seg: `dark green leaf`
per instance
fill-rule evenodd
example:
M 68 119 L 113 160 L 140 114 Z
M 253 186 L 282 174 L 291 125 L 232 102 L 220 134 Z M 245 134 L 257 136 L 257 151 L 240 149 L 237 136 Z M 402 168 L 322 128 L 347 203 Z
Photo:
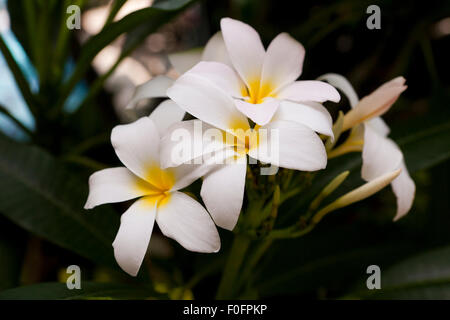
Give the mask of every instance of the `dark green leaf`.
M 70 173 L 51 156 L 37 147 L 31 147 L 18 144 L 0 136 L 0 212 L 19 226 L 62 247 L 66 248 L 96 262 L 115 266 L 111 244 L 118 229 L 119 217 L 106 206 L 89 213 L 82 209 L 87 196 L 87 182 L 80 182 L 76 174 Z
M 437 249 L 419 254 L 404 260 L 394 265 L 385 271 L 381 268 L 381 290 L 375 290 L 361 289 L 348 296 L 369 299 L 450 299 L 450 246 Z
M 317 288 L 322 287 L 338 291 L 349 289 L 354 283 L 355 279 L 364 276 L 368 265 L 374 264 L 373 260 L 382 265 L 394 262 L 400 257 L 405 256 L 415 247 L 406 241 L 391 242 L 399 232 L 395 232 L 396 225 L 377 229 L 366 225 L 348 224 L 346 225 L 332 225 L 320 226 L 313 232 L 303 237 L 293 240 L 283 240 L 276 242 L 266 255 L 265 262 L 258 267 L 259 271 L 256 275 L 254 285 L 259 292 L 261 296 L 275 296 L 279 294 L 296 294 L 309 292 L 314 292 Z

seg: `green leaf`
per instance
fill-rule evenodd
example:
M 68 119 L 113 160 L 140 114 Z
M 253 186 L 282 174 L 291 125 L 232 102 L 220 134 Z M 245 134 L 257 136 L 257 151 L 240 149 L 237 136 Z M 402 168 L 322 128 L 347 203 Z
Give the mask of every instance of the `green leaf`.
M 58 110 L 62 105 L 74 87 L 81 79 L 90 66 L 93 59 L 101 50 L 122 34 L 133 30 L 141 25 L 146 24 L 152 29 L 155 30 L 175 16 L 179 12 L 190 4 L 196 0 L 172 0 L 162 2 L 157 5 L 132 12 L 120 20 L 109 24 L 99 33 L 88 40 L 83 47 L 74 72 L 67 83 L 63 87 L 60 99 L 58 103 Z
M 322 287 L 327 289 L 344 293 L 351 288 L 355 280 L 365 275 L 367 267 L 375 262 L 381 266 L 395 262 L 399 257 L 403 257 L 410 253 L 418 247 L 411 241 L 394 241 L 397 234 L 396 225 L 386 226 L 377 229 L 370 225 L 355 224 L 338 225 L 326 223 L 311 233 L 298 239 L 277 241 L 266 254 L 265 262 L 259 265 L 257 272 L 255 272 L 254 285 L 262 297 L 269 297 L 284 294 L 314 293 L 317 289 Z
M 79 181 L 77 175 L 69 172 L 51 156 L 39 148 L 18 144 L 0 135 L 0 212 L 10 220 L 28 231 L 62 247 L 70 250 L 93 261 L 106 265 L 116 266 L 113 257 L 111 245 L 119 225 L 119 218 L 109 207 L 105 206 L 88 213 L 82 209 L 87 196 L 87 181 Z
M 403 153 L 409 169 L 412 173 L 413 172 L 423 169 L 429 168 L 442 162 L 450 158 L 450 121 L 449 121 L 414 132 L 412 134 L 400 139 L 397 141 Z
M 445 247 L 422 253 L 406 259 L 394 265 L 385 271 L 381 268 L 381 290 L 374 290 L 362 289 L 364 286 L 358 286 L 361 288 L 347 297 L 369 299 L 450 299 L 450 246 Z M 365 280 L 360 283 L 365 283 Z
M 0 292 L 0 300 L 45 300 L 62 299 L 66 300 L 85 299 L 137 299 L 156 298 L 161 297 L 151 288 L 147 287 L 108 283 L 103 283 L 87 282 L 81 281 L 81 289 L 76 289 L 68 290 L 66 283 L 43 283 L 10 289 Z

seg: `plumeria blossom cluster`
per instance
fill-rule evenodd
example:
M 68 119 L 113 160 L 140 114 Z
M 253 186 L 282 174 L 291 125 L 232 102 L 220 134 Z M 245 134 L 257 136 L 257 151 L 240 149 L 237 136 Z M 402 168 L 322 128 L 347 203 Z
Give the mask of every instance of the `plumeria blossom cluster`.
M 282 189 L 275 178 L 263 180 L 274 187 L 264 189 L 268 196 L 257 193 L 248 200 L 257 204 L 252 214 L 243 211 L 246 190 L 252 190 L 249 180 L 255 182 L 253 166 L 260 168 L 261 174 L 276 175 L 280 167 L 290 180 L 294 172 L 309 172 L 325 169 L 328 159 L 350 152 L 362 151 L 363 160 L 362 177 L 368 182 L 318 210 L 320 202 L 340 185 L 349 172 L 345 172 L 330 182 L 309 206 L 314 212 L 307 226 L 312 227 L 327 213 L 368 197 L 391 183 L 398 200 L 397 219 L 406 214 L 411 207 L 414 196 L 414 183 L 409 176 L 401 152 L 395 143 L 387 137 L 389 129 L 379 116 L 387 111 L 405 88 L 403 77 L 394 79 L 359 101 L 353 89 L 346 79 L 339 75 L 327 74 L 316 80 L 296 80 L 301 76 L 305 50 L 302 45 L 286 33 L 279 34 L 265 49 L 257 32 L 250 25 L 225 17 L 221 22 L 221 31 L 210 39 L 204 49 L 171 55 L 170 59 L 177 72 L 176 79 L 158 76 L 137 88 L 127 108 L 135 108 L 142 99 L 167 98 L 151 114 L 132 123 L 115 127 L 111 135 L 111 143 L 124 166 L 95 172 L 89 179 L 90 193 L 85 207 L 89 209 L 101 204 L 137 199 L 122 216 L 120 228 L 113 244 L 115 258 L 124 271 L 134 276 L 138 273 L 147 249 L 155 220 L 163 234 L 175 240 L 186 249 L 202 253 L 217 252 L 220 248 L 220 239 L 216 226 L 229 230 L 236 230 L 236 225 L 243 219 L 248 235 L 264 226 L 268 229 L 267 236 L 275 238 L 301 235 L 309 228 L 299 224 L 286 229 L 272 230 L 280 203 L 296 194 L 298 188 L 289 183 L 283 183 L 287 188 Z M 348 96 L 352 109 L 334 123 L 328 111 L 322 104 L 326 101 L 340 102 L 340 95 L 338 89 Z M 196 198 L 181 191 L 202 177 L 200 198 Z M 340 134 L 351 128 L 351 132 L 345 142 L 337 144 Z M 197 119 L 183 121 L 187 113 Z

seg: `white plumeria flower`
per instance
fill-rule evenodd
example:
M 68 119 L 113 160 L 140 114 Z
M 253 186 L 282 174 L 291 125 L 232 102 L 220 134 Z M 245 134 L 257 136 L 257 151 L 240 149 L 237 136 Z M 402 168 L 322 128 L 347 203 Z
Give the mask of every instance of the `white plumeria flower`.
M 236 108 L 258 125 L 264 125 L 268 123 L 279 108 L 282 115 L 294 112 L 294 118 L 296 113 L 296 108 L 301 109 L 308 102 L 323 102 L 328 100 L 338 102 L 341 98 L 336 89 L 323 81 L 295 81 L 301 75 L 305 51 L 302 45 L 286 33 L 279 34 L 270 44 L 266 51 L 257 32 L 247 24 L 228 18 L 223 18 L 220 23 L 226 48 L 230 58 L 233 68 L 226 64 L 218 62 L 201 62 L 188 72 L 214 82 L 233 96 Z M 322 106 L 315 106 L 316 110 Z
M 234 138 L 215 141 L 213 148 L 205 147 L 190 155 L 191 159 L 205 155 L 212 150 L 231 150 L 232 156 L 236 161 L 222 166 L 205 176 L 201 191 L 202 199 L 217 225 L 228 230 L 232 230 L 237 222 L 243 201 L 247 163 L 247 155 L 262 162 L 286 168 L 305 171 L 313 171 L 325 168 L 327 157 L 323 142 L 315 132 L 320 128 L 328 127 L 331 132 L 331 124 L 329 119 L 323 119 L 322 111 L 318 111 L 312 107 L 306 107 L 302 110 L 304 117 L 298 117 L 298 122 L 274 119 L 264 126 L 257 125 L 251 129 L 248 120 L 235 106 L 233 98 L 215 83 L 197 75 L 189 72 L 181 76 L 167 92 L 168 96 L 178 105 L 197 118 L 205 122 L 207 127 L 211 126 L 223 130 L 225 136 Z M 177 144 L 171 134 L 180 129 L 190 132 L 190 136 L 201 141 L 193 141 L 192 144 L 203 145 L 202 136 L 195 135 L 195 120 L 180 122 L 170 128 L 168 135 L 164 136 L 161 150 L 164 167 L 174 165 L 170 163 L 171 155 Z M 191 160 L 184 157 L 184 161 Z
M 111 141 L 117 155 L 125 167 L 110 168 L 93 173 L 89 180 L 89 195 L 85 206 L 86 210 L 105 203 L 114 203 L 139 198 L 122 216 L 119 230 L 113 244 L 115 258 L 122 269 L 132 276 L 136 276 L 146 253 L 155 220 L 164 235 L 175 240 L 188 250 L 207 253 L 216 252 L 220 249 L 220 238 L 214 222 L 204 207 L 192 198 L 179 190 L 186 187 L 206 173 L 207 167 L 195 165 L 182 165 L 174 168 L 162 169 L 160 163 L 160 132 L 164 132 L 174 119 L 170 114 L 159 113 L 159 116 L 153 115 L 158 126 L 148 117 L 142 118 L 131 124 L 115 126 L 111 135 Z
M 398 169 L 402 169 L 400 174 L 391 184 L 394 193 L 397 199 L 397 212 L 394 218 L 394 221 L 399 219 L 408 213 L 412 206 L 415 194 L 415 185 L 409 174 L 404 161 L 402 152 L 394 141 L 387 137 L 390 131 L 389 127 L 385 123 L 380 116 L 389 110 L 401 94 L 406 88 L 404 77 L 398 77 L 384 84 L 367 96 L 359 100 L 357 95 L 350 83 L 343 76 L 336 74 L 327 74 L 319 78 L 326 80 L 346 94 L 350 102 L 352 109 L 345 115 L 343 123 L 343 131 L 363 123 L 362 172 L 362 178 L 367 181 L 371 181 L 384 174 L 394 171 Z
M 196 49 L 175 53 L 168 56 L 171 63 L 176 73 L 177 77 L 181 75 L 201 61 L 212 61 L 219 62 L 224 64 L 231 65 L 225 46 L 221 32 L 218 32 L 211 37 L 203 49 Z M 164 75 L 159 75 L 142 84 L 137 87 L 133 96 L 127 106 L 127 109 L 135 108 L 139 101 L 147 99 L 167 98 L 166 91 L 173 83 L 174 79 Z

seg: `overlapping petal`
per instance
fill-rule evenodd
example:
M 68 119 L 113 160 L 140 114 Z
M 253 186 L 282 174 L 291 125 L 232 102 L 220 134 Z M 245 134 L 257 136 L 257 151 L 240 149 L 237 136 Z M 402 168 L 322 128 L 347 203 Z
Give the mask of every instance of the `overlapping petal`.
M 148 169 L 155 165 L 159 166 L 159 141 L 160 139 L 157 127 L 155 125 L 148 117 L 144 117 L 130 124 L 116 126 L 112 131 L 111 136 L 111 142 L 118 157 L 125 166 L 135 174 L 145 180 L 147 179 Z
M 175 240 L 188 250 L 198 252 L 202 252 L 206 253 L 217 252 L 220 248 L 220 240 L 218 232 L 214 223 L 206 210 L 196 201 L 184 193 L 178 192 L 171 193 L 169 201 L 158 208 L 156 219 L 157 223 L 163 234 Z
M 156 214 L 156 203 L 150 201 L 146 198 L 142 198 L 134 203 L 121 217 L 121 222 L 119 230 L 113 243 L 114 251 L 114 255 L 117 262 L 122 269 L 132 276 L 136 276 L 142 263 L 144 257 L 149 243 L 152 232 Z
M 327 161 L 327 154 L 323 142 L 315 132 L 306 126 L 296 122 L 279 120 L 270 122 L 268 125 L 261 127 L 259 137 L 259 143 L 257 148 L 250 150 L 249 155 L 254 158 L 266 163 L 270 163 L 277 166 L 290 169 L 305 171 L 315 171 L 325 168 Z
M 235 100 L 235 104 L 237 109 L 253 121 L 259 125 L 264 125 L 268 123 L 276 112 L 280 103 L 280 101 L 276 99 L 270 98 L 266 98 L 264 102 L 258 104 L 254 104 L 241 100 Z
M 267 49 L 262 67 L 261 82 L 263 84 L 269 83 L 272 90 L 270 91 L 275 92 L 279 89 L 293 82 L 301 75 L 305 51 L 304 47 L 287 33 L 282 33 L 275 37 L 272 41 Z
M 402 171 L 398 177 L 391 183 L 393 191 L 396 196 L 397 200 L 397 211 L 393 221 L 396 221 L 408 213 L 412 206 L 414 200 L 415 194 L 415 183 L 411 178 L 404 162 L 403 161 L 400 167 Z
M 226 147 L 224 140 L 225 132 L 202 121 L 198 120 L 189 120 L 176 123 L 170 127 L 162 138 L 160 146 L 161 164 L 162 168 L 172 167 L 187 163 L 197 164 L 203 162 L 203 156 L 213 152 L 220 151 Z
M 204 177 L 201 191 L 201 196 L 216 225 L 228 230 L 233 230 L 238 220 L 242 206 L 244 194 L 246 171 L 247 165 L 246 161 L 242 161 L 221 166 Z
M 333 137 L 332 125 L 333 125 L 331 116 L 325 107 L 318 103 L 310 102 L 298 103 L 287 101 L 282 101 L 273 119 L 275 122 L 276 120 L 293 121 L 302 124 L 317 132 L 328 136 Z
M 159 104 L 152 112 L 149 117 L 153 121 L 156 126 L 161 137 L 164 135 L 170 126 L 181 121 L 185 115 L 185 111 L 177 105 L 173 100 L 167 99 Z
M 206 79 L 192 74 L 185 74 L 176 81 L 172 87 L 168 89 L 167 94 L 173 100 L 181 107 L 188 112 L 199 119 L 223 130 L 227 130 L 231 128 L 249 128 L 247 118 L 235 108 L 233 99 L 225 92 Z
M 176 181 L 171 190 L 176 191 L 184 188 L 188 186 L 201 177 L 205 176 L 208 172 L 212 170 L 215 166 L 209 164 L 204 162 L 200 164 L 183 164 L 178 166 L 167 169 L 174 173 L 175 181 Z
M 276 96 L 277 98 L 299 102 L 313 101 L 318 102 L 323 102 L 328 101 L 339 102 L 340 96 L 338 92 L 334 87 L 327 83 L 321 81 L 309 80 L 303 81 L 296 81 L 282 89 Z
M 362 171 L 362 178 L 368 181 L 372 180 L 387 172 L 391 172 L 399 168 L 403 160 L 403 155 L 399 148 L 393 141 L 378 134 L 374 129 L 367 125 L 364 126 L 364 143 L 362 155 L 363 162 Z
M 213 61 L 222 63 L 231 67 L 232 64 L 227 51 L 223 37 L 222 32 L 219 31 L 211 37 L 205 46 L 204 50 L 202 54 L 202 61 Z
M 234 70 L 228 66 L 224 64 L 216 62 L 208 62 L 202 61 L 189 70 L 186 74 L 191 74 L 199 76 L 204 78 L 210 81 L 215 85 L 220 88 L 221 88 L 227 93 L 234 97 L 241 98 L 243 91 L 246 87 Z
M 223 18 L 221 21 L 221 29 L 227 50 L 234 67 L 245 83 L 250 87 L 252 82 L 260 78 L 265 56 L 265 50 L 258 33 L 250 26 L 240 21 L 234 20 L 230 18 Z
M 351 108 L 355 108 L 359 101 L 358 95 L 357 94 L 350 83 L 346 78 L 341 75 L 333 73 L 330 73 L 322 75 L 317 79 L 326 81 L 336 88 L 343 92 L 345 94 L 349 101 Z
M 124 167 L 119 167 L 115 168 L 110 168 L 98 171 L 92 174 L 89 179 L 89 194 L 84 209 L 90 209 L 102 204 L 111 203 L 115 203 L 130 200 L 145 195 L 157 193 L 157 190 L 150 184 L 140 178 Z

